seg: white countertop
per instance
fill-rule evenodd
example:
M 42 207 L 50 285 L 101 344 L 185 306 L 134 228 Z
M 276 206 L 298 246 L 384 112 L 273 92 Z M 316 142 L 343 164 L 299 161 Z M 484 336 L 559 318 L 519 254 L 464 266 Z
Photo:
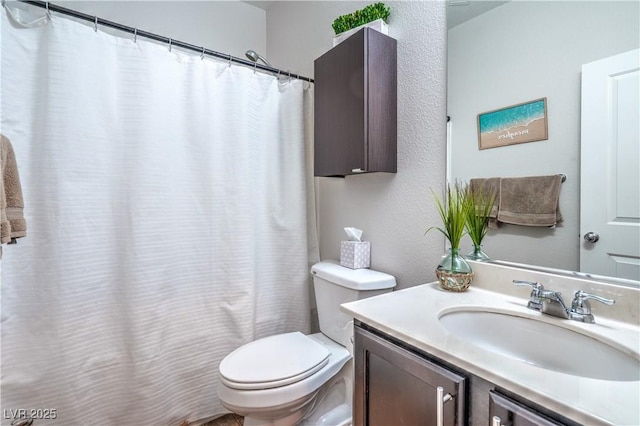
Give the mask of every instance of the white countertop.
M 452 309 L 468 307 L 472 310 L 482 310 L 505 313 L 536 319 L 578 331 L 596 339 L 614 343 L 616 347 L 636 357 L 640 347 L 640 328 L 630 324 L 596 317 L 596 324 L 588 324 L 551 317 L 526 308 L 527 300 L 473 287 L 462 293 L 446 292 L 436 283 L 422 285 L 342 305 L 342 310 L 357 319 L 383 332 L 459 367 L 471 373 L 558 413 L 568 418 L 586 425 L 640 425 L 640 381 L 608 381 L 575 376 L 545 369 L 485 350 L 450 334 L 439 321 L 441 314 Z M 558 356 L 580 356 L 576 353 L 559 353 Z

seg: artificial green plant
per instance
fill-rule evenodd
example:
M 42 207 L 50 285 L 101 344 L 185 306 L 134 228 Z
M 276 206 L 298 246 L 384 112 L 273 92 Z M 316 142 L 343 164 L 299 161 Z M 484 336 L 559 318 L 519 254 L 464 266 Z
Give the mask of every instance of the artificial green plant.
M 381 2 L 379 2 L 367 6 L 360 10 L 355 11 L 349 14 L 342 15 L 335 19 L 332 25 L 336 35 L 357 27 L 376 20 L 381 19 L 388 23 L 388 19 L 390 14 L 390 8 Z
M 484 191 L 480 188 L 472 188 L 468 185 L 465 190 L 465 197 L 468 199 L 469 207 L 466 220 L 466 230 L 475 248 L 479 249 L 488 230 L 489 218 L 492 208 L 495 202 L 496 194 L 493 192 Z
M 433 194 L 439 214 L 443 223 L 442 227 L 433 226 L 427 229 L 425 233 L 428 233 L 431 229 L 436 229 L 442 233 L 450 243 L 452 251 L 459 249 L 461 239 L 465 235 L 467 219 L 471 208 L 471 203 L 467 193 L 466 187 L 457 182 L 453 187 L 449 184 L 447 185 L 443 199 L 432 190 Z

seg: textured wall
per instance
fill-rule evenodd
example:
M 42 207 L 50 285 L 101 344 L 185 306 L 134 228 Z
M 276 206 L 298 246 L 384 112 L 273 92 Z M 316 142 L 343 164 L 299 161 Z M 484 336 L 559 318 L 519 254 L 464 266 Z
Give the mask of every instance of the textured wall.
M 318 178 L 320 254 L 322 259 L 339 259 L 339 242 L 345 237 L 342 227 L 351 226 L 361 228 L 372 245 L 372 268 L 396 275 L 400 288 L 435 280 L 434 271 L 443 253 L 443 240 L 439 233 L 423 234 L 426 228 L 440 223 L 429 187 L 440 192 L 445 180 L 446 100 L 446 23 L 444 2 L 386 2 L 392 8 L 389 35 L 398 40 L 398 174 L 377 173 L 339 178 Z M 337 16 L 360 8 L 367 4 L 359 2 L 287 2 L 275 2 L 267 12 L 268 55 L 271 62 L 282 67 L 290 67 L 293 72 L 313 76 L 313 60 L 332 47 L 332 22 Z

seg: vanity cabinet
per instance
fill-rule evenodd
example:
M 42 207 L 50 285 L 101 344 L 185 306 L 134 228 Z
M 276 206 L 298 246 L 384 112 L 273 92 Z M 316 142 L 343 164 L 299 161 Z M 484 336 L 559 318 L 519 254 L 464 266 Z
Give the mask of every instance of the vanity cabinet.
M 489 405 L 489 417 L 491 421 L 490 426 L 559 426 L 568 424 L 554 421 L 541 413 L 527 406 L 494 391 L 490 391 L 489 396 L 490 400 Z
M 353 408 L 353 426 L 399 426 L 404 425 L 449 426 L 580 426 L 559 414 L 499 387 L 492 383 L 446 362 L 355 319 L 354 335 L 355 381 Z
M 354 425 L 369 425 L 394 426 L 409 425 L 458 426 L 466 425 L 466 407 L 467 379 L 463 376 L 388 338 L 363 324 L 355 326 L 354 344 L 355 364 Z
M 342 177 L 353 174 L 373 172 L 397 172 L 397 44 L 396 40 L 373 29 L 365 27 L 314 61 L 314 176 Z

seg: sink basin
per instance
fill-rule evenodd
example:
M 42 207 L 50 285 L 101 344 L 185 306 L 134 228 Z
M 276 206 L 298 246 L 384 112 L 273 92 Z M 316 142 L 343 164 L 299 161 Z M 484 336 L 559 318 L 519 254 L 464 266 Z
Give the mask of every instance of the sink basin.
M 607 343 L 574 331 L 542 321 L 501 313 L 481 311 L 462 310 L 443 313 L 439 319 L 442 325 L 453 335 L 491 352 L 505 356 L 542 368 L 576 376 L 613 381 L 640 381 L 640 361 L 635 357 Z

